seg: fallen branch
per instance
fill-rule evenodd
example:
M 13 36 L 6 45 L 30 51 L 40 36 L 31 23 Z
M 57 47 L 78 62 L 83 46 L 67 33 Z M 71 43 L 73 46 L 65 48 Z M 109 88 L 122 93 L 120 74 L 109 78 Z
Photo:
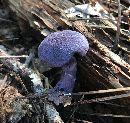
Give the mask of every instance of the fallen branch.
M 33 88 L 31 88 L 34 94 L 39 95 L 43 94 L 44 90 L 40 76 L 37 75 L 33 70 L 28 68 L 14 58 L 6 58 L 8 57 L 1 59 L 0 60 L 8 69 L 10 69 L 16 73 L 20 75 L 24 78 L 28 77 L 29 79 L 30 77 L 30 84 L 32 85 L 31 87 Z M 45 107 L 48 118 L 48 120 L 54 122 L 54 121 L 59 123 L 63 123 L 62 119 L 60 118 L 59 113 L 58 113 L 53 105 L 49 103 L 47 103 Z M 8 55 L 5 51 L 1 50 L 0 51 L 0 57 L 1 55 L 4 56 L 8 56 Z M 12 115 L 11 119 L 15 118 Z M 28 83 L 24 83 L 25 85 Z M 28 92 L 27 94 L 29 94 Z M 17 116 L 19 116 L 18 114 Z M 28 82 L 29 84 L 29 81 Z
M 10 55 L 9 55 L 4 51 L 0 49 L 0 56 L 4 56 L 5 58 L 0 59 L 1 62 L 10 69 L 12 69 L 15 73 L 19 74 L 24 78 L 30 78 L 30 82 L 31 86 L 30 87 L 34 86 L 33 87 L 33 88 L 30 89 L 36 94 L 40 94 L 43 93 L 43 87 L 40 76 L 39 76 L 36 74 L 30 69 L 24 66 L 24 65 L 14 58 L 10 58 Z

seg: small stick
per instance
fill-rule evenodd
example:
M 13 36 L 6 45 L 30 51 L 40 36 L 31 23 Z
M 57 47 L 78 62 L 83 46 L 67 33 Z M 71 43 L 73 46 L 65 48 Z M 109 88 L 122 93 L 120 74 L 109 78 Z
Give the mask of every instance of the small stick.
M 0 42 L 9 41 L 15 40 L 19 40 L 19 38 L 6 38 L 2 40 L 0 40 Z
M 116 95 L 112 96 L 104 97 L 93 99 L 81 101 L 75 102 L 73 104 L 69 104 L 72 105 L 83 104 L 88 103 L 92 103 L 101 102 L 113 100 L 119 99 L 126 98 L 130 97 L 130 93 L 128 93 L 126 94 Z
M 64 94 L 64 96 L 75 96 L 86 95 L 99 94 L 108 93 L 117 92 L 126 91 L 130 91 L 130 87 L 125 87 L 123 88 L 112 89 L 104 90 L 92 91 L 86 92 L 82 92 L 74 93 Z M 34 95 L 23 97 L 18 97 L 16 98 L 21 99 L 28 98 L 26 99 L 31 98 L 33 99 L 34 97 L 34 99 L 37 98 L 43 98 L 47 97 L 49 93 L 45 94 L 44 92 L 44 95 L 36 95 L 32 96 Z M 50 92 L 50 94 L 51 94 L 51 93 Z
M 87 24 L 86 26 L 96 28 L 105 28 L 112 29 L 116 29 L 114 27 L 106 26 L 95 25 L 91 25 Z
M 129 16 L 128 17 L 128 22 L 129 28 L 129 32 L 128 37 L 129 35 L 129 41 L 130 39 L 130 8 L 129 6 L 128 12 Z
M 123 88 L 112 89 L 104 90 L 93 91 L 85 92 L 81 92 L 69 94 L 67 94 L 69 95 L 65 94 L 66 96 L 71 95 L 75 95 L 73 96 L 80 95 L 84 95 L 97 94 L 109 93 L 116 92 L 125 91 L 129 91 L 130 89 L 130 87 L 125 87 Z
M 31 49 L 30 52 L 29 57 L 26 57 L 25 66 L 26 64 L 27 68 L 34 57 L 35 55 L 34 52 L 35 54 L 35 49 Z
M 117 27 L 116 40 L 115 39 L 113 50 L 117 50 L 119 42 L 120 33 L 120 29 L 121 19 L 121 11 L 120 0 L 118 0 L 118 16 Z
M 0 21 L 3 21 L 13 23 L 17 23 L 15 22 L 14 21 L 2 18 L 0 18 Z
M 68 20 L 73 21 L 82 20 L 80 21 L 84 20 L 82 21 L 87 20 L 113 20 L 109 18 L 96 17 L 93 17 L 89 18 L 71 18 Z
M 11 55 L 13 56 L 0 56 L 0 58 L 28 58 L 30 56 L 26 55 L 15 56 Z
M 87 115 L 94 116 L 103 117 L 107 117 L 120 118 L 130 118 L 130 116 L 128 115 L 121 115 L 109 114 L 104 114 L 98 113 L 95 113 L 91 114 L 86 114 Z M 83 113 L 84 114 L 85 116 L 85 113 Z
M 85 4 L 85 0 L 82 0 L 83 4 Z
M 109 19 L 110 17 L 111 6 L 112 0 L 110 0 L 109 3 Z

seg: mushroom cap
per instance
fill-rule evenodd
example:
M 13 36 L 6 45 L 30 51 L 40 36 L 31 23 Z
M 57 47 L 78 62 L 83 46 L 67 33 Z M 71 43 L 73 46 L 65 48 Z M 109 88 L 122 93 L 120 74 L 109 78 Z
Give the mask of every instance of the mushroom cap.
M 74 53 L 78 53 L 83 56 L 85 56 L 89 48 L 89 45 L 87 40 L 85 36 L 78 32 L 70 30 L 65 30 L 63 31 L 55 32 L 48 35 L 41 43 L 38 48 L 38 55 L 42 62 L 47 63 L 49 66 L 54 67 L 61 67 L 70 61 L 71 58 L 73 57 Z

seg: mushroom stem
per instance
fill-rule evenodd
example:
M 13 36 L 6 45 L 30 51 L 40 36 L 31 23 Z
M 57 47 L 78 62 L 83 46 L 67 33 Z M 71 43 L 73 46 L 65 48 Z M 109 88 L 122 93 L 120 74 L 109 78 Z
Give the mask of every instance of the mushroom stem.
M 50 94 L 48 100 L 52 101 L 57 105 L 59 105 L 61 102 L 64 106 L 64 107 L 71 104 L 71 97 L 67 96 L 69 97 L 63 95 L 63 94 L 67 94 L 72 92 L 74 87 L 76 76 L 77 67 L 77 63 L 75 58 L 72 58 L 67 64 L 62 67 L 63 70 L 60 81 L 58 82 L 54 88 L 50 90 Z
M 63 71 L 63 73 L 62 73 L 60 81 L 58 82 L 54 88 L 56 90 L 63 91 L 65 93 L 71 93 L 73 90 L 76 78 L 77 64 L 76 60 L 74 57 L 68 62 L 70 63 L 68 63 L 62 67 Z

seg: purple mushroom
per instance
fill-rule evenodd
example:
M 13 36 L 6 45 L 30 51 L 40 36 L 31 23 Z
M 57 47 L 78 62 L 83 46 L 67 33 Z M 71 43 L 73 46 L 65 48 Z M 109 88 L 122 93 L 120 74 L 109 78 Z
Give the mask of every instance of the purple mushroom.
M 54 67 L 62 67 L 62 73 L 60 81 L 57 83 L 53 90 L 54 90 L 57 92 L 61 90 L 65 92 L 63 93 L 71 93 L 73 90 L 75 82 L 76 76 L 76 67 L 77 65 L 75 57 L 74 59 L 74 54 L 77 53 L 78 53 L 83 56 L 85 56 L 89 48 L 89 45 L 87 40 L 85 36 L 78 32 L 69 30 L 63 30 L 65 31 L 61 31 L 52 33 L 45 38 L 41 43 L 39 46 L 38 51 L 38 55 L 42 62 L 47 63 L 49 66 Z

